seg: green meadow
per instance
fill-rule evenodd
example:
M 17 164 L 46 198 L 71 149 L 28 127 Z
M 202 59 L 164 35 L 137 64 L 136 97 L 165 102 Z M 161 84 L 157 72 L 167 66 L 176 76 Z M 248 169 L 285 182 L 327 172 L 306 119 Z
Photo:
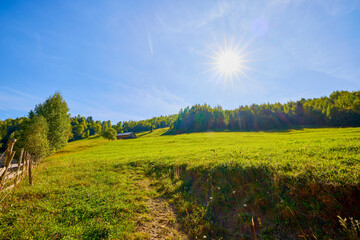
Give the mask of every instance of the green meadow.
M 29 187 L 25 179 L 13 192 L 0 194 L 0 239 L 149 239 L 148 234 L 137 232 L 137 227 L 152 218 L 146 202 L 150 199 L 159 197 L 170 203 L 174 208 L 182 230 L 191 238 L 229 239 L 328 239 L 351 238 L 351 232 L 340 226 L 338 217 L 359 219 L 360 141 L 360 128 L 330 128 L 306 129 L 275 132 L 213 132 L 171 135 L 164 135 L 167 129 L 139 133 L 137 139 L 111 141 L 97 137 L 71 142 L 62 150 L 42 160 L 34 170 L 34 185 Z M 150 190 L 144 187 L 144 180 L 152 182 Z

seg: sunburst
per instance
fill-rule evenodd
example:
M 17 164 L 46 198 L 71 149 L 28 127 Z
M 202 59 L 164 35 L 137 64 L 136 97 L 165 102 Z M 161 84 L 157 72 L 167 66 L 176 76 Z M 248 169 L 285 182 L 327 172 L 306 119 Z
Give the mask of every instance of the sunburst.
M 222 80 L 226 82 L 231 81 L 235 79 L 242 80 L 242 76 L 243 78 L 247 77 L 246 71 L 252 69 L 246 64 L 251 61 L 248 58 L 249 54 L 246 50 L 247 45 L 241 45 L 240 41 L 236 44 L 234 44 L 234 41 L 227 41 L 225 38 L 223 46 L 217 43 L 215 48 L 210 48 L 212 52 L 211 55 L 205 55 L 212 59 L 212 61 L 208 63 L 213 67 L 209 70 L 212 71 Z

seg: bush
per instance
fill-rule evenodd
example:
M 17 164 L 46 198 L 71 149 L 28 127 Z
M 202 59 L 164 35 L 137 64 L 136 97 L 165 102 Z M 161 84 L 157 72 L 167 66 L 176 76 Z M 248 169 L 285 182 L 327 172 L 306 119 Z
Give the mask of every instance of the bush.
M 103 137 L 110 140 L 114 140 L 116 139 L 117 131 L 113 128 L 108 128 L 100 135 Z

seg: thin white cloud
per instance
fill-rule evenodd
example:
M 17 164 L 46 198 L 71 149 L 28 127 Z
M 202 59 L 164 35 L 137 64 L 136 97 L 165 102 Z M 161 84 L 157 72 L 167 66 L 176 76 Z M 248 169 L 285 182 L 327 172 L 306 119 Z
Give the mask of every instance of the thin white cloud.
M 132 115 L 133 114 L 142 116 L 142 119 L 160 115 L 164 115 L 176 113 L 185 106 L 189 105 L 188 102 L 183 99 L 164 87 L 159 87 L 151 86 L 148 88 L 129 88 L 127 91 L 128 96 L 119 97 L 119 94 L 112 94 L 111 96 L 107 96 L 108 101 L 113 103 L 113 105 L 122 105 L 131 106 Z
M 34 96 L 28 93 L 23 92 L 12 88 L 5 87 L 1 87 L 0 90 L 0 110 L 7 111 L 22 111 L 26 112 L 29 111 L 34 108 L 36 104 L 37 104 L 42 100 L 40 97 Z
M 209 9 L 205 9 L 204 11 L 200 12 L 193 11 L 189 11 L 179 8 L 177 11 L 178 13 L 184 15 L 180 17 L 166 16 L 163 14 L 156 14 L 156 18 L 157 22 L 163 31 L 167 32 L 182 33 L 187 33 L 196 31 L 201 28 L 209 24 L 225 15 L 228 10 L 230 9 L 229 5 L 227 1 L 221 1 L 216 4 L 212 5 Z
M 125 86 L 121 87 L 114 85 L 114 91 L 104 94 L 94 95 L 93 100 L 84 102 L 81 97 L 67 100 L 70 111 L 74 117 L 79 114 L 83 116 L 93 116 L 94 119 L 99 120 L 110 120 L 114 122 L 123 121 L 148 119 L 155 116 L 165 115 L 177 113 L 180 109 L 189 105 L 186 101 L 176 95 L 164 87 L 156 87 L 152 86 L 148 88 L 140 88 Z
M 148 43 L 150 48 L 151 56 L 153 56 L 153 49 L 151 37 L 148 27 L 147 29 L 147 33 Z
M 16 96 L 21 96 L 21 97 L 33 99 L 37 100 L 41 100 L 41 98 L 37 96 L 32 95 L 28 93 L 21 91 L 11 88 L 7 87 L 0 87 L 4 90 L 9 92 L 13 94 L 16 94 Z
M 97 102 L 81 102 L 77 99 L 70 99 L 67 101 L 70 109 L 71 115 L 72 116 L 76 116 L 79 114 L 86 117 L 88 116 L 92 116 L 94 120 L 110 120 L 116 122 L 120 121 L 121 120 L 127 120 L 129 119 L 138 120 L 142 119 L 141 116 L 130 114 L 125 113 L 120 109 L 117 111 L 112 108 L 108 108 L 107 104 L 101 104 Z
M 186 101 L 174 94 L 164 87 L 159 88 L 155 87 L 152 87 L 152 88 L 148 90 L 142 89 L 137 89 L 136 91 L 141 95 L 145 97 L 145 101 L 147 102 L 147 105 L 154 106 L 157 108 L 161 108 L 165 110 L 167 112 L 173 113 L 177 112 L 186 105 L 188 105 Z
M 352 82 L 356 83 L 360 83 L 360 70 L 352 63 L 353 53 L 351 49 L 346 44 L 336 43 L 336 48 L 333 43 L 322 44 L 318 43 L 312 50 L 311 52 L 305 55 L 301 55 L 303 63 L 311 70 L 323 73 L 335 78 L 342 79 Z
M 333 16 L 343 15 L 348 14 L 355 10 L 360 5 L 360 1 L 356 0 L 316 0 L 317 3 L 324 8 L 327 13 Z

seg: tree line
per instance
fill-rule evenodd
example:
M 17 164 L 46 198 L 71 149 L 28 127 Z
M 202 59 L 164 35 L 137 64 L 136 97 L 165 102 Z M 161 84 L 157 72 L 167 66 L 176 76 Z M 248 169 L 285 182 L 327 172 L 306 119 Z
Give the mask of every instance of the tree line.
M 68 141 L 73 141 L 83 139 L 95 135 L 100 135 L 108 139 L 114 139 L 117 133 L 128 132 L 132 132 L 151 131 L 158 128 L 170 127 L 177 115 L 154 117 L 150 119 L 138 121 L 129 121 L 119 122 L 113 125 L 110 120 L 104 121 L 94 120 L 92 116 L 85 117 L 80 115 L 71 117 L 69 113 L 69 109 L 67 104 L 59 92 L 56 92 L 43 103 L 36 105 L 34 109 L 29 112 L 28 117 L 24 117 L 13 119 L 0 120 L 0 151 L 5 151 L 7 143 L 10 139 L 17 139 L 16 149 L 24 147 L 29 153 L 38 158 L 44 157 L 65 146 Z
M 219 106 L 213 108 L 206 104 L 202 105 L 195 105 L 181 110 L 169 131 L 172 134 L 208 131 L 222 131 L 226 130 L 233 131 L 250 131 L 294 128 L 306 125 L 321 127 L 349 127 L 351 126 L 356 127 L 360 126 L 360 91 L 349 92 L 347 91 L 335 91 L 329 97 L 325 97 L 310 99 L 302 99 L 298 101 L 290 101 L 284 104 L 279 103 L 271 104 L 255 104 L 242 106 L 233 110 L 224 110 Z
M 169 127 L 173 123 L 176 118 L 176 114 L 167 116 L 154 117 L 150 119 L 137 121 L 126 121 L 122 122 L 120 121 L 116 124 L 112 125 L 111 120 L 105 121 L 96 121 L 90 116 L 85 118 L 85 117 L 79 115 L 71 118 L 71 131 L 69 141 L 71 141 L 83 139 L 93 135 L 101 135 L 106 132 L 108 132 L 107 129 L 112 129 L 116 130 L 116 133 L 129 132 L 134 132 L 151 131 L 155 129 Z
M 91 116 L 85 117 L 80 115 L 71 117 L 69 113 L 69 109 L 61 94 L 57 92 L 51 96 L 43 103 L 36 105 L 34 109 L 29 112 L 28 117 L 13 119 L 0 120 L 0 150 L 4 151 L 8 140 L 14 138 L 18 139 L 17 148 L 25 147 L 36 158 L 44 157 L 65 146 L 67 142 L 83 139 L 95 135 L 100 135 L 109 139 L 114 139 L 117 133 L 149 131 L 159 128 L 170 127 L 169 134 L 211 131 L 249 131 L 296 128 L 301 126 L 332 127 L 360 127 L 360 91 L 349 92 L 345 91 L 335 91 L 328 97 L 309 99 L 302 99 L 298 101 L 290 101 L 286 103 L 260 104 L 245 105 L 233 110 L 223 110 L 221 106 L 212 107 L 206 104 L 200 105 L 199 104 L 183 109 L 177 114 L 166 116 L 154 117 L 150 119 L 138 121 L 121 121 L 113 125 L 110 120 L 106 121 L 93 120 Z
M 122 124 L 122 129 L 126 132 L 134 132 L 151 131 L 155 129 L 168 127 L 171 126 L 177 117 L 177 113 L 172 115 L 166 116 L 154 117 L 150 119 L 138 121 L 124 121 Z

